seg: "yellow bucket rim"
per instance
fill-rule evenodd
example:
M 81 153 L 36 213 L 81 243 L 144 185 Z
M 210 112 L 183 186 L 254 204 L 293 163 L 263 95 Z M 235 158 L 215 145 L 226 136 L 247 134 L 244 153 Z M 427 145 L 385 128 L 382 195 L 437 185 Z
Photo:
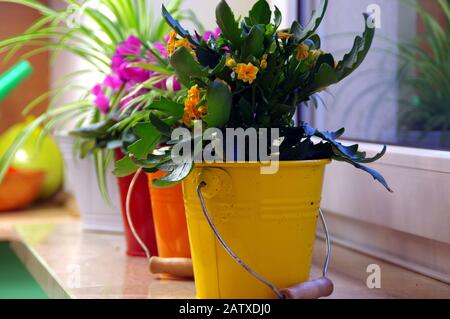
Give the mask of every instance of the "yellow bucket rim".
M 256 167 L 267 166 L 270 164 L 258 162 L 235 162 L 213 163 L 202 163 L 195 163 L 195 166 L 205 168 L 203 167 L 233 168 L 240 167 L 238 168 L 247 167 Z M 323 166 L 327 165 L 331 163 L 331 159 L 322 159 L 320 160 L 315 160 L 293 161 L 278 161 L 280 167 L 302 167 L 319 166 Z

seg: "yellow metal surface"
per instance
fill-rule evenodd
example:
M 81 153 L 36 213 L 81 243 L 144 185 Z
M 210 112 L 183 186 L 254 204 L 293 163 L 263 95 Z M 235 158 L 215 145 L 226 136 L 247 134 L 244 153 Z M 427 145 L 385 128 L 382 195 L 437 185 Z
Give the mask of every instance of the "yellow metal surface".
M 259 274 L 273 283 L 280 289 L 308 280 L 310 268 L 325 168 L 329 161 L 280 162 L 280 168 L 277 174 L 263 176 L 260 172 L 260 164 L 255 163 L 229 164 L 197 165 L 187 179 L 183 182 L 183 186 L 196 285 L 197 298 L 275 298 L 274 293 L 247 272 L 231 258 L 216 239 L 203 214 L 196 190 L 197 185 L 203 180 L 207 185 L 203 190 L 206 205 L 213 221 L 228 246 L 250 267 Z

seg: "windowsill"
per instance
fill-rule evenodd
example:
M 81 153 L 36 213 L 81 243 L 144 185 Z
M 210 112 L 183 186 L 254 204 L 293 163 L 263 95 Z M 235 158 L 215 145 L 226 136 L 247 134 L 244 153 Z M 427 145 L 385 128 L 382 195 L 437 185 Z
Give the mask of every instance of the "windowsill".
M 340 163 L 332 163 L 327 170 L 323 195 L 323 207 L 335 221 L 331 231 L 339 243 L 379 257 L 450 283 L 450 273 L 447 266 L 450 261 L 450 234 L 447 227 L 450 223 L 448 188 L 450 190 L 450 152 L 410 148 L 406 147 L 388 146 L 387 154 L 380 160 L 370 166 L 378 170 L 387 180 L 394 192 L 390 194 L 367 174 L 356 170 L 352 166 Z M 381 144 L 359 143 L 362 150 L 367 151 L 369 155 L 377 153 L 383 148 Z M 358 143 L 346 140 L 345 145 Z
M 123 235 L 82 231 L 78 222 L 55 225 L 49 229 L 48 225 L 22 226 L 17 227 L 23 241 L 11 244 L 15 251 L 51 298 L 175 298 L 190 299 L 195 298 L 194 282 L 190 280 L 163 280 L 149 273 L 146 259 L 139 257 L 128 257 L 125 253 L 125 242 Z M 384 298 L 445 298 L 450 292 L 449 286 L 427 277 L 412 272 L 375 258 L 333 244 L 329 276 L 335 284 L 335 290 L 331 298 L 348 298 L 361 299 Z M 369 289 L 366 285 L 367 275 L 367 265 L 376 264 L 381 267 L 382 285 L 381 289 Z M 321 269 L 324 258 L 324 242 L 318 239 L 315 246 L 311 278 L 321 277 Z M 40 241 L 35 241 L 36 233 L 40 233 Z

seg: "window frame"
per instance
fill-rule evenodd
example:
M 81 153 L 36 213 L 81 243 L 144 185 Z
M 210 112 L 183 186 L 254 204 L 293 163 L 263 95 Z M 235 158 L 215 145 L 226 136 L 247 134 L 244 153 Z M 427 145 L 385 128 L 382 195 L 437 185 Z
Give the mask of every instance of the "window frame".
M 450 152 L 428 149 L 389 145 L 387 152 L 383 158 L 371 166 L 383 173 L 394 189 L 394 194 L 390 194 L 363 172 L 359 172 L 349 165 L 334 163 L 327 168 L 324 186 L 322 207 L 331 221 L 331 233 L 337 243 L 392 262 L 445 282 L 450 283 L 450 274 L 445 265 L 450 258 L 450 233 L 448 229 L 450 222 L 450 200 L 448 192 L 450 188 Z M 297 18 L 303 22 L 310 17 L 301 16 L 300 12 L 310 14 L 314 0 L 300 0 L 296 1 L 275 0 L 271 2 L 287 12 L 298 12 Z M 382 150 L 383 144 L 347 139 L 342 139 L 345 144 L 360 144 L 362 149 L 372 155 Z M 325 111 L 314 112 L 302 111 L 300 113 L 303 120 L 310 121 L 319 127 Z M 429 256 L 421 261 L 417 256 Z M 388 233 L 389 237 L 381 238 Z M 281 1 L 284 6 L 278 6 Z

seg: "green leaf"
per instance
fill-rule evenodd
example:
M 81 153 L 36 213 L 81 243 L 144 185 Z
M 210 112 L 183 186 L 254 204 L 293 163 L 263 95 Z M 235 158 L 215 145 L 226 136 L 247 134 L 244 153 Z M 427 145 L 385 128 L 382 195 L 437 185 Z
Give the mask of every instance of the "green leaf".
M 300 43 L 307 39 L 312 35 L 313 35 L 320 25 L 325 15 L 327 8 L 328 4 L 328 0 L 322 0 L 319 5 L 317 10 L 314 10 L 312 16 L 309 21 L 307 25 L 303 28 L 294 30 L 293 35 L 294 33 L 294 39 L 296 43 Z
M 98 188 L 103 199 L 107 204 L 112 205 L 111 199 L 109 195 L 107 180 L 106 175 L 107 170 L 109 167 L 112 152 L 102 149 L 96 149 L 93 154 L 94 158 L 95 167 L 97 180 Z
M 190 86 L 190 77 L 200 77 L 207 76 L 208 73 L 203 70 L 201 66 L 194 58 L 188 50 L 188 49 L 184 47 L 180 47 L 175 51 L 170 60 L 171 64 L 175 69 L 179 79 L 187 86 Z
M 222 72 L 226 65 L 226 56 L 224 55 L 214 69 L 210 70 L 209 73 L 211 76 L 215 76 Z
M 251 29 L 248 35 L 244 39 L 241 50 L 241 59 L 245 60 L 252 56 L 259 58 L 261 57 L 264 51 L 264 31 L 261 25 L 254 25 Z
M 209 67 L 210 69 L 214 69 L 217 67 L 221 60 L 224 56 L 219 54 L 215 51 L 211 49 L 206 45 L 204 46 L 200 46 L 195 49 L 195 51 L 198 61 L 201 65 L 205 67 Z
M 124 40 L 124 36 L 119 27 L 107 17 L 102 13 L 100 11 L 89 8 L 84 9 L 86 10 L 87 15 L 95 21 L 97 25 L 101 27 L 102 31 L 104 31 L 112 41 L 113 42 L 118 44 L 123 38 Z
M 336 157 L 334 157 L 335 160 L 349 163 L 350 164 L 357 168 L 362 170 L 370 174 L 374 179 L 382 184 L 388 191 L 392 193 L 393 191 L 389 186 L 387 182 L 383 176 L 377 171 L 364 165 L 355 162 L 346 158 Z
M 143 159 L 147 157 L 155 148 L 159 143 L 161 135 L 157 129 L 149 122 L 145 122 L 141 123 L 137 123 L 133 128 L 134 132 L 140 139 L 128 147 L 128 151 L 134 156 L 139 159 Z
M 203 119 L 209 127 L 220 128 L 224 127 L 228 122 L 230 117 L 232 102 L 232 96 L 227 87 L 223 82 L 219 81 L 213 81 L 208 88 L 207 95 L 208 113 Z
M 319 67 L 318 72 L 314 74 L 313 79 L 311 83 L 305 90 L 305 95 L 309 95 L 312 93 L 320 91 L 333 84 L 339 82 L 339 78 L 337 73 L 335 69 L 328 64 L 324 63 Z
M 150 121 L 151 123 L 162 135 L 170 137 L 172 131 L 171 126 L 166 123 L 154 114 L 150 114 Z
M 148 107 L 148 109 L 161 111 L 171 115 L 177 119 L 181 119 L 183 117 L 184 111 L 184 106 L 169 99 L 164 97 L 162 97 L 158 100 L 156 100 L 151 103 Z
M 166 21 L 171 27 L 174 30 L 182 37 L 188 39 L 190 43 L 191 43 L 195 46 L 197 46 L 201 44 L 197 41 L 199 40 L 194 39 L 186 29 L 182 27 L 178 20 L 175 19 L 169 12 L 163 4 L 162 7 L 162 15 Z
M 376 171 L 361 164 L 362 163 L 368 163 L 373 162 L 381 158 L 386 152 L 386 146 L 384 146 L 383 150 L 373 158 L 365 158 L 365 153 L 358 151 L 359 145 L 345 146 L 335 140 L 343 134 L 344 130 L 342 129 L 336 132 L 322 132 L 312 127 L 306 123 L 302 123 L 302 127 L 307 137 L 310 138 L 314 136 L 322 139 L 331 145 L 334 154 L 333 159 L 349 163 L 358 168 L 372 175 L 374 179 L 380 182 L 388 191 L 392 192 L 392 190 L 387 183 L 383 176 Z
M 169 75 L 174 75 L 173 71 L 170 70 L 164 67 L 154 64 L 142 62 L 138 62 L 136 63 L 132 63 L 128 66 L 133 67 L 135 67 L 156 72 L 160 74 Z
M 171 172 L 167 175 L 158 179 L 153 180 L 152 182 L 152 186 L 160 188 L 164 188 L 171 187 L 177 184 L 188 176 L 191 171 L 193 167 L 193 163 L 192 161 L 188 161 L 179 165 Z
M 339 81 L 343 79 L 349 75 L 359 67 L 364 60 L 368 53 L 373 41 L 375 33 L 375 28 L 370 26 L 368 22 L 369 15 L 365 13 L 364 15 L 365 21 L 365 30 L 362 36 L 356 37 L 352 49 L 349 53 L 345 54 L 342 61 L 337 64 L 336 69 L 338 73 Z
M 130 175 L 137 171 L 138 166 L 131 160 L 129 156 L 126 156 L 121 159 L 115 162 L 115 167 L 113 171 L 113 174 L 118 177 L 125 177 Z
M 81 159 L 87 158 L 86 157 L 86 156 L 92 153 L 96 146 L 96 141 L 94 140 L 86 140 L 88 141 L 83 141 L 80 146 L 80 155 Z
M 171 154 L 169 151 L 167 154 L 161 155 L 150 154 L 146 159 L 139 160 L 132 156 L 130 156 L 130 158 L 136 165 L 145 169 L 152 169 L 158 167 L 156 166 L 161 166 L 165 164 L 166 163 L 171 161 Z
M 238 48 L 242 44 L 241 31 L 238 21 L 235 18 L 234 14 L 229 6 L 225 0 L 221 0 L 216 8 L 216 20 L 217 24 L 221 30 L 224 37 L 230 40 L 232 48 Z
M 108 131 L 109 128 L 116 122 L 111 119 L 108 119 L 108 120 L 88 125 L 86 125 L 80 128 L 72 130 L 70 133 L 70 135 L 78 137 L 87 138 L 95 138 L 100 136 L 104 136 Z
M 271 19 L 271 10 L 269 5 L 266 0 L 258 0 L 254 5 L 250 11 L 249 14 L 250 19 L 252 23 L 252 25 L 260 24 L 264 24 L 265 25 L 270 23 Z
M 282 14 L 278 7 L 276 5 L 275 7 L 274 18 L 274 22 L 275 30 L 277 30 L 280 26 L 282 22 Z

